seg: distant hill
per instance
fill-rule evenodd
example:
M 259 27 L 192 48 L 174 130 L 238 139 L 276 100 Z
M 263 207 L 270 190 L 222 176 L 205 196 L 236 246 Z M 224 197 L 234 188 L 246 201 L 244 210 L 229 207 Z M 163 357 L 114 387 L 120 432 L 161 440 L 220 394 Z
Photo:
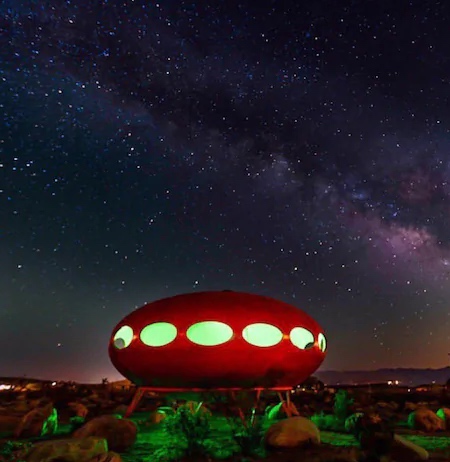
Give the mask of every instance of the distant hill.
M 403 385 L 417 386 L 423 384 L 430 384 L 434 382 L 437 384 L 445 384 L 450 378 L 450 367 L 436 369 L 421 369 L 403 368 L 381 369 L 369 371 L 363 371 L 359 370 L 351 371 L 317 371 L 314 375 L 325 383 L 330 385 L 343 384 L 352 384 L 377 383 L 386 382 L 390 380 L 398 380 Z

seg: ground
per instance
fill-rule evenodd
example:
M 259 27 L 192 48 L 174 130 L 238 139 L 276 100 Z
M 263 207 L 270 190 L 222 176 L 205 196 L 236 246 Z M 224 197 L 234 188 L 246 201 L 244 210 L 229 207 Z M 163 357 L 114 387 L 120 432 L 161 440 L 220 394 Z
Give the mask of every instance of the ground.
M 139 424 L 139 431 L 137 440 L 132 450 L 122 454 L 123 462 L 155 462 L 154 452 L 163 446 L 167 439 L 162 426 L 158 424 L 150 425 L 143 425 L 142 421 L 148 420 L 148 413 L 135 413 L 131 419 Z M 450 461 L 450 432 L 431 435 L 419 434 L 411 430 L 399 428 L 397 432 L 409 440 L 429 451 L 432 457 L 429 462 Z M 352 435 L 328 431 L 321 431 L 322 445 L 328 447 L 331 452 L 335 451 L 336 455 L 344 448 L 357 447 L 357 442 Z M 234 444 L 230 436 L 227 419 L 215 416 L 211 421 L 212 432 L 211 439 L 226 447 Z M 268 454 L 266 460 L 257 457 L 250 459 L 254 461 L 264 460 L 266 462 L 289 462 L 295 460 L 307 460 L 305 450 L 298 450 L 294 452 L 284 453 L 280 452 Z M 53 438 L 60 438 L 67 437 L 70 431 L 70 425 L 61 425 Z M 242 457 L 236 457 L 232 461 L 242 461 Z M 195 462 L 202 462 L 200 458 L 195 458 Z M 0 435 L 0 442 L 2 437 L 6 439 L 6 435 Z M 299 458 L 300 453 L 305 457 Z

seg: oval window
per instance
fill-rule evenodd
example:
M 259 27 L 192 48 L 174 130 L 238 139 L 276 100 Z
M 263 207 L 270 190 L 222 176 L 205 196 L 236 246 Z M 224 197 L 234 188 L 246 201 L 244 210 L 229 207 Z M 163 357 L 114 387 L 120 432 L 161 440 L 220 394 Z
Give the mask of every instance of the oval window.
M 255 346 L 264 347 L 268 347 L 273 346 L 279 343 L 282 339 L 283 335 L 280 329 L 270 324 L 262 323 L 257 323 L 246 326 L 243 330 L 242 335 L 245 341 Z
M 324 352 L 325 352 L 327 345 L 326 337 L 325 337 L 323 333 L 319 333 L 318 337 L 318 341 L 319 347 L 323 353 Z
M 310 331 L 305 328 L 301 327 L 296 327 L 291 330 L 290 335 L 290 339 L 293 344 L 297 347 L 302 350 L 311 348 L 314 344 L 314 335 Z
M 233 337 L 233 331 L 231 327 L 224 323 L 217 321 L 204 321 L 191 325 L 186 332 L 187 338 L 192 342 L 204 346 L 213 346 L 225 343 Z
M 165 322 L 158 322 L 145 326 L 140 333 L 140 338 L 143 343 L 148 346 L 157 347 L 163 346 L 169 344 L 176 338 L 177 334 L 177 328 L 173 324 Z
M 120 328 L 119 329 L 114 336 L 113 341 L 114 346 L 118 349 L 122 349 L 126 348 L 131 344 L 133 337 L 133 329 L 129 326 L 125 325 Z

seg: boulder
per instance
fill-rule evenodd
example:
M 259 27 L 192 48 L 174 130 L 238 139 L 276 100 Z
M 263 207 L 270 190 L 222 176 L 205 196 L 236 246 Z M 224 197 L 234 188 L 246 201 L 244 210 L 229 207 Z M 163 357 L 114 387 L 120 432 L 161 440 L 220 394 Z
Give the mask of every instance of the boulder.
M 393 443 L 391 447 L 390 454 L 392 460 L 399 461 L 404 461 L 427 460 L 429 457 L 429 453 L 425 449 L 406 439 L 399 435 L 394 434 L 394 438 Z
M 13 433 L 18 426 L 22 419 L 18 416 L 0 415 L 0 433 Z
M 128 406 L 124 404 L 123 404 L 116 406 L 113 412 L 115 414 L 125 415 L 128 409 Z
M 445 424 L 442 419 L 437 416 L 434 412 L 429 409 L 424 407 L 421 407 L 414 411 L 412 421 L 415 429 L 427 432 L 434 432 L 444 430 Z
M 23 454 L 19 460 L 23 460 L 26 462 L 48 462 L 59 459 L 65 462 L 89 462 L 96 456 L 107 453 L 108 449 L 106 440 L 102 438 L 88 437 L 88 438 L 52 440 L 37 443 L 25 454 Z
M 450 430 L 450 408 L 447 408 L 443 407 L 445 408 L 440 408 L 436 413 L 436 414 L 444 423 L 444 429 Z
M 268 447 L 279 448 L 292 448 L 306 445 L 309 443 L 320 444 L 320 433 L 318 427 L 310 420 L 304 417 L 296 416 L 281 420 L 271 425 L 268 429 L 265 435 L 265 442 Z
M 52 434 L 56 433 L 58 424 L 58 418 L 57 411 L 50 403 L 49 405 L 29 411 L 21 420 L 14 431 L 14 436 L 17 438 L 23 437 L 27 438 L 34 437 L 38 437 L 47 434 Z
M 83 404 L 79 402 L 72 402 L 68 403 L 68 406 L 75 416 L 78 417 L 86 418 L 89 412 L 89 409 Z
M 121 456 L 117 453 L 111 451 L 106 453 L 98 455 L 93 458 L 88 461 L 90 462 L 122 462 L 122 460 Z
M 84 425 L 73 433 L 73 437 L 78 438 L 85 438 L 91 436 L 104 438 L 108 441 L 108 446 L 112 451 L 123 452 L 132 447 L 136 441 L 137 433 L 137 427 L 133 421 L 126 419 L 120 419 L 110 415 L 97 417 L 89 421 Z
M 151 412 L 149 416 L 149 420 L 148 422 L 152 424 L 157 424 L 161 422 L 165 419 L 167 418 L 167 414 L 165 412 L 161 411 L 154 411 L 156 412 Z
M 404 410 L 409 411 L 415 411 L 417 408 L 418 407 L 417 404 L 410 402 L 406 401 L 404 406 Z

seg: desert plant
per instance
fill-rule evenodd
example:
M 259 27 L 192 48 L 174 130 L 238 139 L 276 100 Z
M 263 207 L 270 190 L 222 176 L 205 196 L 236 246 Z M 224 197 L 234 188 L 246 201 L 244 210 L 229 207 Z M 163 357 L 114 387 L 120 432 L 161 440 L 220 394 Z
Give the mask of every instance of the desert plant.
M 8 440 L 4 442 L 4 443 L 0 445 L 0 460 L 7 462 L 23 462 L 24 460 L 23 455 L 31 448 L 32 444 L 29 442 L 16 442 Z
M 412 429 L 414 429 L 415 428 L 416 414 L 414 410 L 413 412 L 409 413 L 407 420 L 407 426 Z
M 267 406 L 265 410 L 265 414 L 266 418 L 272 421 L 277 419 L 281 412 L 281 411 L 283 404 L 281 401 L 280 403 L 272 405 Z
M 263 444 L 264 418 L 253 416 L 244 423 L 241 418 L 233 419 L 229 419 L 231 435 L 238 448 L 240 455 L 245 458 L 256 456 L 263 457 L 265 454 L 265 450 Z
M 174 415 L 176 412 L 174 408 L 170 406 L 161 406 L 159 407 L 158 407 L 156 412 L 159 413 L 167 415 Z
M 44 421 L 41 436 L 50 435 L 52 435 L 56 433 L 58 429 L 58 416 L 57 409 L 53 408 L 48 418 Z
M 350 407 L 353 403 L 353 399 L 350 398 L 348 392 L 345 390 L 341 389 L 336 393 L 335 397 L 333 410 L 335 415 L 338 420 L 343 421 L 347 418 L 350 412 Z
M 358 412 L 353 414 L 346 418 L 345 423 L 345 431 L 349 432 L 350 433 L 354 433 L 355 428 L 358 424 L 360 418 L 362 418 L 364 414 L 360 412 Z
M 172 440 L 178 442 L 177 446 L 181 446 L 185 455 L 190 456 L 202 455 L 206 452 L 205 447 L 205 440 L 209 437 L 211 428 L 208 414 L 201 412 L 192 412 L 187 406 L 181 405 L 174 414 L 168 416 L 164 419 L 163 424 L 164 431 L 170 436 Z
M 340 431 L 344 429 L 344 422 L 338 419 L 335 415 L 331 414 L 326 414 L 322 411 L 321 413 L 312 415 L 309 419 L 321 430 L 325 430 Z
M 364 454 L 363 462 L 367 462 L 371 461 L 375 462 L 379 461 L 390 453 L 394 437 L 393 430 L 376 414 L 369 415 L 361 413 L 358 413 L 353 420 L 352 432 L 359 443 L 359 445 Z

